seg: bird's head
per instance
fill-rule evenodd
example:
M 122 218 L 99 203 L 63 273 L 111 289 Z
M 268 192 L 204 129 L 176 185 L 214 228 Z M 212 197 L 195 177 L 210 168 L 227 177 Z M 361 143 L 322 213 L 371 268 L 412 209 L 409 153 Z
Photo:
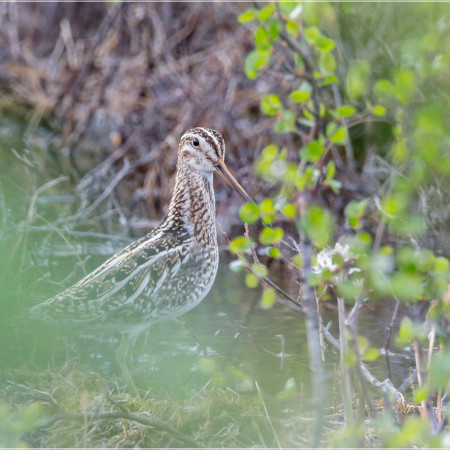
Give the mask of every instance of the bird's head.
M 200 172 L 211 173 L 215 171 L 246 201 L 254 203 L 251 198 L 237 181 L 227 168 L 224 161 L 225 155 L 225 143 L 221 133 L 215 130 L 201 127 L 197 127 L 189 130 L 181 137 L 179 148 L 179 159 Z

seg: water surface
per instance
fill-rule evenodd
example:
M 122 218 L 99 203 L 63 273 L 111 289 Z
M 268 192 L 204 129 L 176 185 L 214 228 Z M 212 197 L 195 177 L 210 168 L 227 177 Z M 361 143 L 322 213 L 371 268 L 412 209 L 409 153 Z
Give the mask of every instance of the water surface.
M 16 122 L 0 117 L 0 249 L 1 253 L 0 270 L 1 295 L 0 300 L 0 387 L 17 382 L 33 386 L 39 373 L 66 374 L 75 371 L 100 377 L 106 389 L 128 389 L 116 362 L 115 353 L 123 338 L 121 330 L 86 330 L 75 324 L 46 323 L 30 320 L 27 312 L 28 308 L 68 287 L 130 241 L 127 236 L 118 237 L 105 231 L 100 220 L 97 225 L 67 224 L 58 220 L 76 206 L 75 187 L 69 176 L 41 191 L 37 189 L 61 175 L 45 130 L 38 130 L 28 136 L 25 127 Z M 243 405 L 234 412 L 237 422 L 246 415 L 246 403 L 250 411 L 254 404 L 264 402 L 276 429 L 282 435 L 288 421 L 291 425 L 293 417 L 304 417 L 311 410 L 310 395 L 311 389 L 305 328 L 302 316 L 292 309 L 277 305 L 267 311 L 259 306 L 260 290 L 245 288 L 244 274 L 231 272 L 228 267 L 230 255 L 223 250 L 219 271 L 213 288 L 201 304 L 181 318 L 185 323 L 170 321 L 155 324 L 133 344 L 129 360 L 129 368 L 135 383 L 141 393 L 164 394 L 188 404 L 199 393 L 214 389 L 242 397 Z M 391 317 L 392 306 L 381 303 L 379 308 L 362 310 L 361 323 L 365 334 L 375 346 L 383 346 L 385 328 Z M 338 355 L 327 350 L 325 365 L 329 382 L 325 388 L 328 392 L 330 414 L 340 403 L 339 384 L 336 377 Z M 390 363 L 395 381 L 400 381 L 408 365 L 403 358 Z M 384 380 L 386 372 L 383 360 L 372 365 L 375 374 Z M 323 321 L 333 320 L 337 324 L 334 308 L 326 308 Z M 123 230 L 115 218 L 114 231 L 120 236 Z M 211 420 L 221 421 L 220 410 Z M 282 278 L 282 273 L 271 273 L 272 278 Z M 295 293 L 296 285 L 283 287 Z

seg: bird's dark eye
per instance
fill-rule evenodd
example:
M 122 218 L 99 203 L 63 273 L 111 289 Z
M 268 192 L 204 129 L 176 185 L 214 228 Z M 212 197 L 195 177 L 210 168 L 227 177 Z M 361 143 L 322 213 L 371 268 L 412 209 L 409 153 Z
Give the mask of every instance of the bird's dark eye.
M 194 138 L 193 141 L 193 145 L 197 147 L 199 146 L 199 140 L 196 138 Z

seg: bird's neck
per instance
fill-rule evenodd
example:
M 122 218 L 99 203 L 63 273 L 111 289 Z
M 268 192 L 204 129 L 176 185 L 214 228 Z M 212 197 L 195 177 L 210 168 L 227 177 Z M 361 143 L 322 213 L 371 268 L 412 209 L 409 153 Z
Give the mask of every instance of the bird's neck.
M 165 220 L 167 225 L 175 224 L 178 226 L 182 226 L 192 232 L 193 235 L 198 237 L 206 228 L 213 231 L 215 240 L 215 202 L 213 186 L 213 172 L 201 172 L 191 167 L 187 164 L 178 164 L 177 169 L 174 191 Z

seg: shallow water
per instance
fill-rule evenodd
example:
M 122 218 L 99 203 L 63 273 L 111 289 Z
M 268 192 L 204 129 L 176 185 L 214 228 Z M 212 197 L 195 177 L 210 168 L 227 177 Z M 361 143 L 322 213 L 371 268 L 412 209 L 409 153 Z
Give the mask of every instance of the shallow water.
M 24 127 L 17 123 L 0 118 L 0 212 L 0 248 L 1 252 L 0 271 L 1 294 L 0 301 L 0 385 L 13 381 L 18 370 L 21 374 L 21 383 L 33 383 L 35 374 L 47 369 L 64 372 L 66 365 L 86 373 L 96 373 L 115 384 L 121 375 L 116 363 L 115 352 L 122 339 L 120 331 L 83 330 L 76 324 L 48 324 L 29 320 L 27 313 L 28 308 L 66 288 L 83 276 L 82 265 L 87 273 L 128 242 L 128 238 L 119 239 L 89 235 L 90 231 L 103 232 L 100 225 L 86 231 L 82 227 L 74 228 L 88 235 L 65 233 L 50 224 L 73 199 L 73 184 L 65 180 L 33 197 L 38 187 L 58 177 L 58 170 L 46 146 L 46 130 L 37 130 L 32 137 L 26 135 Z M 244 274 L 231 272 L 228 267 L 229 253 L 222 252 L 219 272 L 212 290 L 200 305 L 182 317 L 188 326 L 174 320 L 156 324 L 134 343 L 129 358 L 129 368 L 135 383 L 142 392 L 167 392 L 175 399 L 188 400 L 204 389 L 215 387 L 249 396 L 249 404 L 255 403 L 257 382 L 272 419 L 279 424 L 289 417 L 306 414 L 310 409 L 310 378 L 304 322 L 302 316 L 294 310 L 278 305 L 266 311 L 259 306 L 260 290 L 245 288 Z M 382 347 L 386 327 L 392 315 L 392 305 L 380 304 L 378 308 L 362 310 L 361 328 L 374 346 Z M 326 361 L 330 407 L 341 402 L 336 390 L 336 354 L 327 350 Z M 394 381 L 399 382 L 409 371 L 406 359 L 391 360 Z M 387 376 L 384 361 L 380 359 L 370 366 L 381 380 Z M 334 308 L 326 308 L 323 313 L 325 324 L 330 320 L 337 322 Z M 29 373 L 29 380 L 23 380 L 23 372 Z M 280 278 L 281 273 L 272 274 L 273 278 Z M 331 330 L 337 334 L 335 324 Z

